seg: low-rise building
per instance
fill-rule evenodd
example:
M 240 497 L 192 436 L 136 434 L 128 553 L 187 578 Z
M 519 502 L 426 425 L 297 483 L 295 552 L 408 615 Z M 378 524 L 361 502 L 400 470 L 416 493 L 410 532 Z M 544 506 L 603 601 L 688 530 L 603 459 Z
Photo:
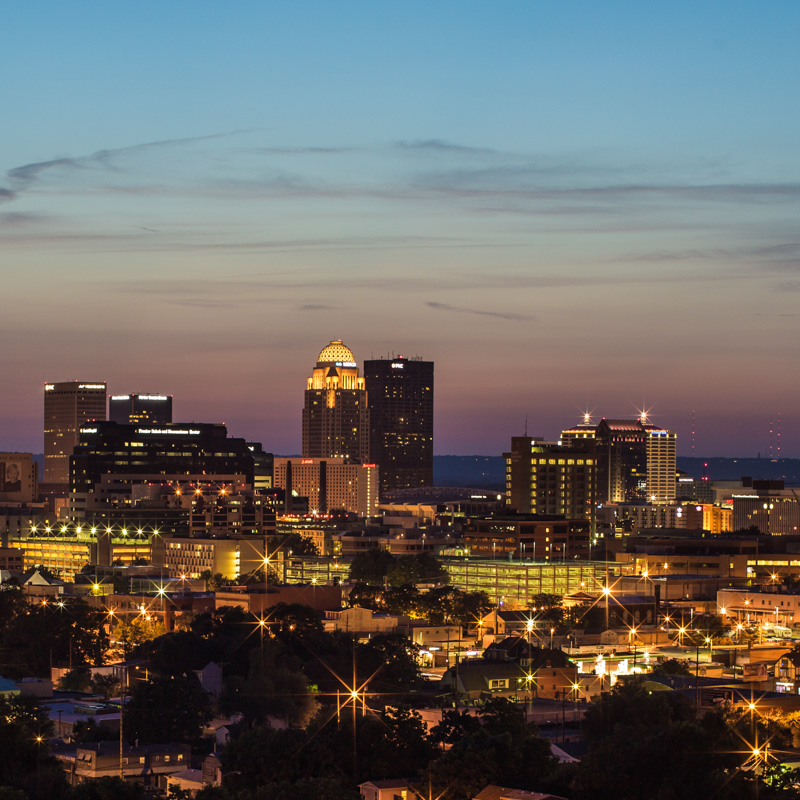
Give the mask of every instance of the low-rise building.
M 241 606 L 248 613 L 261 614 L 267 609 L 282 603 L 289 605 L 296 604 L 308 606 L 318 611 L 341 609 L 342 603 L 342 588 L 337 585 L 319 585 L 315 584 L 297 585 L 270 585 L 266 588 L 263 583 L 250 586 L 235 586 L 225 587 L 215 592 L 217 608 Z
M 234 580 L 263 566 L 265 553 L 263 536 L 229 534 L 221 537 L 170 537 L 164 541 L 164 566 L 171 577 L 176 578 L 184 577 L 197 580 L 204 571 L 209 571 L 213 574 L 221 573 L 224 577 Z
M 135 746 L 123 745 L 122 752 L 118 741 L 103 741 L 75 745 L 54 750 L 53 755 L 62 762 L 69 785 L 75 785 L 104 777 L 119 777 L 121 770 L 126 781 L 139 782 L 149 787 L 166 788 L 166 777 L 186 769 L 190 761 L 191 749 L 189 745 L 173 743 Z
M 377 614 L 372 610 L 356 606 L 335 611 L 331 610 L 325 612 L 324 623 L 325 629 L 330 632 L 341 631 L 359 634 L 390 633 L 395 631 L 403 618 L 397 616 Z

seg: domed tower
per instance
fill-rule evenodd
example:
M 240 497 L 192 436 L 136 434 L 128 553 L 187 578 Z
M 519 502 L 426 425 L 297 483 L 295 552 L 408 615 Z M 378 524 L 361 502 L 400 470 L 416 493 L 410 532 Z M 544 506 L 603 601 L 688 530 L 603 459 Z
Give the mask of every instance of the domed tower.
M 369 420 L 364 379 L 360 377 L 353 352 L 338 339 L 332 341 L 322 349 L 307 385 L 303 412 L 302 455 L 307 458 L 345 457 L 348 461 L 366 463 L 369 459 Z

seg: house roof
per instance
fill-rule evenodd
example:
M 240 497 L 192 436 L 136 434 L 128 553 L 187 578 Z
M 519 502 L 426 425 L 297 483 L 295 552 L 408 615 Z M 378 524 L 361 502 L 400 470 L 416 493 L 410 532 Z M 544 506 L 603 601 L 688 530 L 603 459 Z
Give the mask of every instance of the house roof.
M 381 780 L 377 780 L 369 781 L 359 784 L 359 788 L 366 786 L 372 787 L 378 789 L 406 788 L 410 785 L 406 779 L 383 779 Z
M 569 659 L 563 651 L 555 649 L 543 648 L 535 645 L 529 646 L 527 641 L 520 637 L 511 636 L 505 638 L 499 642 L 491 643 L 484 652 L 484 657 L 490 657 L 495 652 L 505 653 L 507 658 L 514 660 L 530 657 L 531 661 L 536 667 L 545 666 L 548 660 L 553 667 L 564 667 L 568 665 Z
M 499 610 L 488 612 L 483 618 L 484 620 L 497 618 L 507 622 L 510 621 L 522 621 L 527 622 L 531 617 L 529 612 L 518 610 Z
M 489 785 L 476 795 L 474 800 L 565 800 L 556 796 L 545 793 L 540 793 L 516 789 L 512 789 L 493 785 Z

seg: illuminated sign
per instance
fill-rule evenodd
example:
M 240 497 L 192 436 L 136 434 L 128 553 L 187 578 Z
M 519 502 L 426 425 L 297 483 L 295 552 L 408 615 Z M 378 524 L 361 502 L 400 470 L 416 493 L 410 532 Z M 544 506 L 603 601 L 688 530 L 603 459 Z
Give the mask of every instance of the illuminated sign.
M 313 464 L 315 460 L 311 459 L 302 459 L 300 463 L 302 464 L 300 465 L 306 465 Z
M 78 388 L 80 389 L 97 390 L 106 390 L 106 384 L 80 384 Z
M 129 394 L 124 396 L 111 396 L 110 400 L 115 401 L 129 400 L 130 398 Z
M 378 465 L 374 463 L 369 463 L 371 464 L 362 464 L 362 468 L 374 468 Z
M 45 384 L 45 391 L 54 391 L 55 388 L 53 384 Z
M 402 369 L 404 368 L 404 364 L 402 363 L 392 363 L 391 366 L 394 369 Z
M 340 367 L 352 368 L 356 368 L 358 363 L 354 362 L 347 362 L 337 361 L 336 363 L 335 361 L 335 366 Z
M 97 433 L 98 428 L 94 427 L 96 428 L 82 428 L 80 429 L 80 433 L 93 434 Z
M 166 401 L 169 399 L 167 396 L 153 395 L 139 395 L 138 398 L 145 401 Z
M 199 435 L 202 431 L 195 429 L 145 429 L 139 428 L 136 433 L 147 435 Z

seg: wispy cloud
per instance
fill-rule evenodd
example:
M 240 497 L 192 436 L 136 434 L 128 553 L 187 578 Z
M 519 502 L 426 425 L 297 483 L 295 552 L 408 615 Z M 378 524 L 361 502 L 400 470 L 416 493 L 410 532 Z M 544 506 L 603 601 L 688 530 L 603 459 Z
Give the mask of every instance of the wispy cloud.
M 499 312 L 468 308 L 441 303 L 432 301 L 428 301 L 425 305 L 437 311 L 441 311 L 494 317 L 510 321 L 532 321 L 536 319 L 533 315 L 522 314 L 510 312 Z
M 126 155 L 132 155 L 152 149 L 179 146 L 228 137 L 248 132 L 244 130 L 181 138 L 151 141 L 117 148 L 99 150 L 89 155 L 78 157 L 65 157 L 26 164 L 9 169 L 5 175 L 14 188 L 13 194 L 23 191 L 36 181 L 43 172 L 57 168 L 86 169 L 98 166 L 109 167 L 115 158 Z M 0 189 L 0 193 L 9 193 L 8 189 Z
M 426 152 L 438 155 L 445 154 L 466 155 L 471 156 L 475 155 L 480 156 L 494 155 L 498 152 L 489 148 L 479 148 L 466 146 L 440 139 L 429 139 L 425 140 L 398 141 L 394 145 L 397 149 L 418 152 Z

